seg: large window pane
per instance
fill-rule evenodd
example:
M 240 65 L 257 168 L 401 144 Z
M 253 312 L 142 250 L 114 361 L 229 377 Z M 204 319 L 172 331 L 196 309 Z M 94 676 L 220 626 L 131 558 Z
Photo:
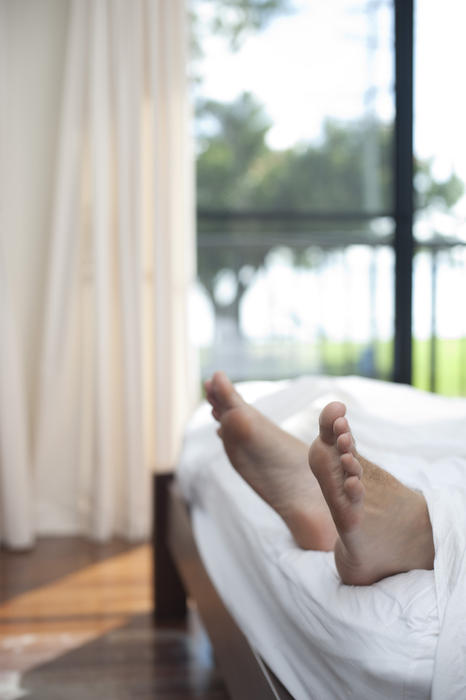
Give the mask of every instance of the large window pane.
M 466 199 L 464 195 L 464 182 L 466 178 L 466 152 L 463 146 L 466 117 L 466 97 L 462 86 L 466 52 L 463 29 L 466 18 L 466 5 L 456 0 L 417 0 L 415 21 L 415 121 L 414 126 L 417 173 L 415 181 L 418 208 L 415 227 L 417 246 L 414 270 L 414 383 L 418 386 L 448 394 L 466 394 L 466 321 L 461 302 L 466 292 Z
M 194 63 L 196 101 L 199 287 L 195 328 L 202 353 L 204 375 L 221 366 L 235 378 L 288 376 L 305 372 L 354 372 L 376 376 L 390 376 L 393 329 L 392 179 L 393 51 L 392 4 L 387 1 L 314 0 L 285 2 L 260 30 L 239 35 L 240 49 L 233 51 L 228 39 L 232 34 L 218 28 L 222 23 L 230 29 L 242 25 L 233 3 L 193 0 L 196 36 L 202 57 Z

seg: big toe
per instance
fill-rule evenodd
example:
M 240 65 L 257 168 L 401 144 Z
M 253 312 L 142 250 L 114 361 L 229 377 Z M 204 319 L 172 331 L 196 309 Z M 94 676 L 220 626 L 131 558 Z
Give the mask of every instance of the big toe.
M 225 410 L 242 406 L 244 402 L 242 398 L 235 389 L 233 385 L 225 373 L 217 370 L 208 384 L 208 392 L 207 396 L 210 402 L 214 404 L 218 412 L 221 412 Z
M 244 444 L 251 441 L 257 433 L 255 414 L 254 410 L 247 405 L 243 405 L 224 412 L 221 418 L 221 425 L 222 439 L 231 445 Z
M 343 417 L 346 412 L 346 407 L 342 402 L 334 401 L 326 405 L 319 416 L 319 429 L 321 438 L 326 444 L 333 445 L 335 442 L 336 438 L 334 430 L 334 424 L 337 419 Z

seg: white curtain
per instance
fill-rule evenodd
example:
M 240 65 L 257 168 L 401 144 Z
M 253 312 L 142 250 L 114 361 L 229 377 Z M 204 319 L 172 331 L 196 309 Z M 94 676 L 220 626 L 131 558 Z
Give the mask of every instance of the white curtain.
M 8 249 L 14 246 L 19 197 L 2 196 L 0 251 L 0 539 L 10 547 L 28 547 L 39 533 L 85 533 L 102 540 L 117 532 L 133 540 L 148 536 L 150 521 L 150 471 L 172 469 L 177 459 L 184 423 L 193 405 L 198 376 L 187 338 L 187 299 L 194 272 L 193 184 L 186 77 L 186 12 L 183 0 L 71 0 L 66 4 L 59 114 L 53 139 L 54 167 L 48 193 L 43 284 L 36 284 L 35 308 L 40 310 L 36 333 L 31 337 L 23 315 L 15 308 L 16 288 L 27 284 L 28 268 L 35 262 L 25 258 L 23 274 L 9 280 Z M 18 88 L 17 79 L 13 86 L 15 17 L 8 0 L 0 0 L 0 33 L 9 34 L 9 45 L 0 34 L 0 63 L 3 67 L 0 113 Z M 0 146 L 15 159 L 15 129 L 10 116 L 0 123 Z M 64 12 L 54 0 L 31 0 L 23 9 L 22 21 L 28 22 L 27 12 Z M 7 157 L 0 176 L 5 186 L 9 178 Z M 32 223 L 27 235 L 41 236 Z M 45 34 L 51 23 L 43 21 Z M 27 195 L 21 205 L 28 207 Z

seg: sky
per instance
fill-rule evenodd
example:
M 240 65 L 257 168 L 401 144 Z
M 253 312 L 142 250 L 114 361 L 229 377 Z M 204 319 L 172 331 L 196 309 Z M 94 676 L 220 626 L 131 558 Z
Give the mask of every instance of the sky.
M 200 66 L 202 95 L 221 101 L 231 101 L 243 91 L 252 91 L 264 105 L 273 125 L 268 135 L 269 145 L 277 150 L 303 141 L 319 140 L 324 119 L 329 116 L 344 120 L 356 119 L 366 114 L 374 114 L 383 121 L 391 121 L 394 115 L 393 92 L 393 35 L 391 3 L 387 0 L 372 15 L 360 10 L 366 6 L 365 0 L 295 0 L 296 13 L 276 19 L 263 31 L 249 37 L 238 52 L 232 54 L 221 37 L 206 36 L 203 43 L 204 59 Z M 454 172 L 466 181 L 466 144 L 462 141 L 466 122 L 466 91 L 463 87 L 466 46 L 464 31 L 466 24 L 466 2 L 462 0 L 416 0 L 415 5 L 415 154 L 423 159 L 431 159 L 434 176 L 441 181 Z M 297 336 L 310 333 L 321 321 L 310 318 L 299 299 L 308 299 L 315 293 L 316 285 L 332 287 L 332 279 L 338 279 L 338 265 L 327 271 L 329 278 L 318 280 L 310 273 L 298 282 L 290 282 L 286 261 L 277 258 L 258 277 L 245 298 L 243 324 L 250 337 L 265 337 L 272 329 L 272 318 Z M 457 335 L 459 328 L 451 309 L 450 294 L 457 295 L 464 272 L 460 265 L 456 273 L 441 272 L 440 317 L 443 335 Z M 418 336 L 428 336 L 431 311 L 424 291 L 430 287 L 430 269 L 428 260 L 419 259 L 415 292 L 415 331 Z M 361 340 L 368 337 L 368 314 L 364 312 L 368 286 L 351 283 L 353 305 L 360 312 L 352 315 L 348 307 L 344 326 L 352 339 Z M 391 262 L 386 259 L 379 271 L 380 316 L 387 320 L 378 331 L 382 337 L 389 337 L 392 327 L 391 272 Z M 212 338 L 213 328 L 205 300 L 198 299 L 204 310 L 205 324 L 196 327 L 205 342 Z M 352 262 L 367 281 L 368 268 L 362 250 L 351 252 Z M 453 223 L 438 213 L 438 223 L 446 232 L 459 231 L 457 218 Z M 342 325 L 328 320 L 325 330 L 335 339 L 342 335 Z M 466 196 L 456 207 L 457 217 L 466 220 Z M 296 291 L 277 302 L 274 290 L 292 288 Z M 273 313 L 263 314 L 263 308 L 274 308 Z M 292 318 L 300 319 L 292 330 Z M 376 84 L 377 90 L 367 89 Z
M 320 133 L 323 118 L 329 114 L 348 119 L 361 115 L 362 99 L 368 76 L 367 52 L 364 40 L 367 21 L 360 12 L 350 16 L 337 10 L 348 4 L 347 0 L 295 0 L 296 13 L 274 20 L 268 28 L 246 40 L 240 51 L 233 53 L 226 49 L 224 39 L 210 35 L 203 44 L 206 54 L 202 72 L 203 78 L 202 93 L 223 101 L 231 101 L 244 89 L 253 92 L 263 103 L 274 125 L 269 134 L 270 147 L 285 148 L 300 140 L 316 139 Z M 378 82 L 388 83 L 392 72 L 388 53 L 378 52 L 375 71 Z M 387 119 L 393 114 L 391 99 L 385 100 L 379 94 L 378 107 Z M 345 54 L 339 48 L 345 45 Z
M 203 94 L 221 101 L 232 101 L 241 91 L 250 90 L 263 102 L 274 124 L 269 136 L 270 146 L 284 148 L 298 141 L 318 138 L 323 119 L 329 115 L 344 119 L 356 118 L 363 113 L 368 83 L 376 84 L 379 88 L 372 105 L 380 119 L 388 120 L 393 117 L 393 97 L 392 14 L 389 2 L 384 2 L 379 10 L 371 15 L 357 10 L 367 4 L 362 0 L 295 0 L 296 13 L 276 19 L 265 30 L 248 38 L 237 53 L 230 52 L 222 37 L 208 36 L 203 43 L 205 58 L 201 66 Z M 466 46 L 464 31 L 466 24 L 466 2 L 459 0 L 417 0 L 415 42 L 415 149 L 422 158 L 434 157 L 437 176 L 443 179 L 454 169 L 466 181 L 466 148 L 458 148 L 466 120 L 466 91 L 463 87 Z M 376 38 L 377 48 L 370 49 L 368 40 L 371 36 Z

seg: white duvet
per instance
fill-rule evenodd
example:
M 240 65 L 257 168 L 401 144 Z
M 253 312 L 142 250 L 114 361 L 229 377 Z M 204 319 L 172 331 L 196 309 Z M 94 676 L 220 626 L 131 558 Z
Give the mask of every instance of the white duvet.
M 202 405 L 189 424 L 178 474 L 184 493 L 192 505 L 195 534 L 205 565 L 227 606 L 250 641 L 296 699 L 323 699 L 430 698 L 441 700 L 466 697 L 466 399 L 447 399 L 404 386 L 359 378 L 306 377 L 288 382 L 248 383 L 239 387 L 244 396 L 278 424 L 309 443 L 316 435 L 320 409 L 332 399 L 344 400 L 360 453 L 392 472 L 398 479 L 425 494 L 432 523 L 436 551 L 434 571 L 414 571 L 393 576 L 366 588 L 341 585 L 331 553 L 304 551 L 298 548 L 280 517 L 239 477 L 226 458 L 207 405 Z

